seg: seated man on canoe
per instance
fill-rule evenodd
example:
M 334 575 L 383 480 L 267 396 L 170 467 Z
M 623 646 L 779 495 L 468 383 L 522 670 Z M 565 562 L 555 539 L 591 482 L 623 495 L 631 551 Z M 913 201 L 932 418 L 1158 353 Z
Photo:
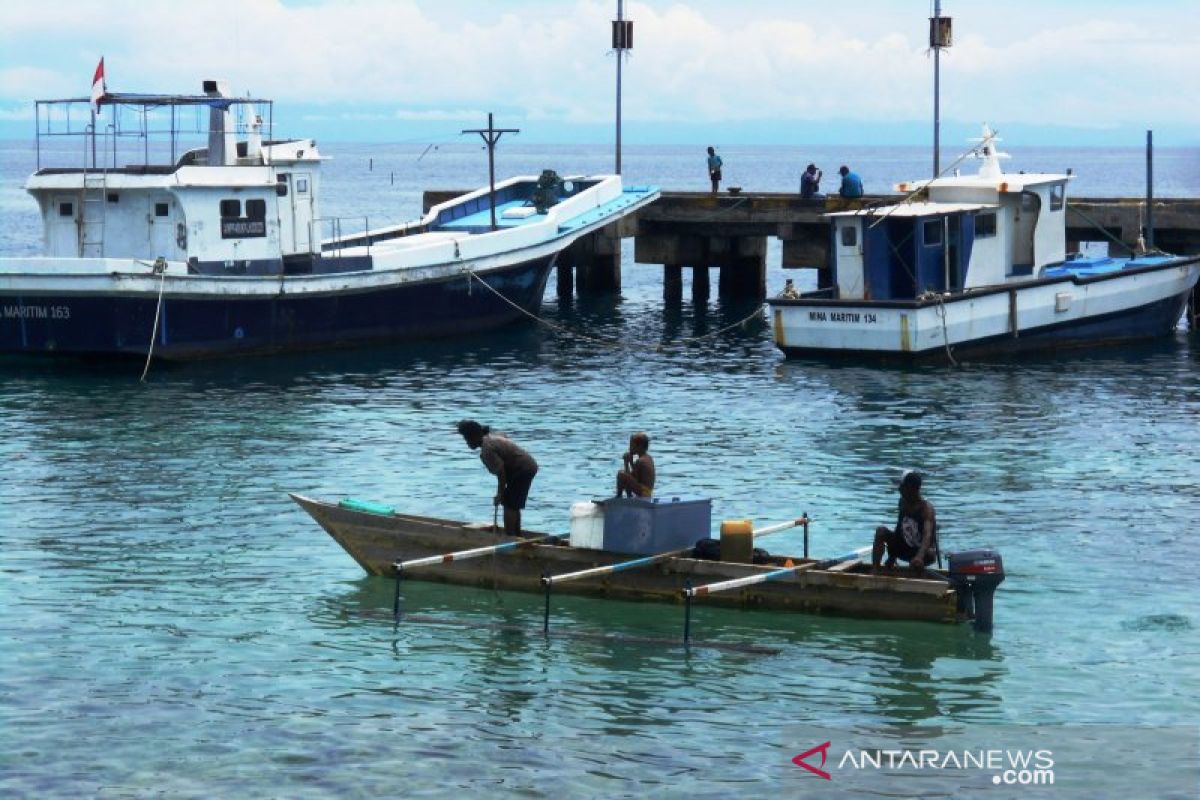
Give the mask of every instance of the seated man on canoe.
M 623 496 L 649 498 L 652 494 L 656 477 L 654 462 L 648 451 L 650 441 L 647 433 L 639 432 L 630 436 L 629 449 L 623 456 L 623 469 L 616 474 L 616 497 Z
M 880 525 L 876 530 L 872 555 L 872 571 L 877 573 L 885 548 L 888 556 L 885 566 L 890 569 L 894 568 L 898 559 L 908 562 L 911 568 L 919 573 L 938 557 L 935 508 L 921 495 L 922 475 L 914 470 L 906 470 L 900 478 L 898 489 L 901 495 L 898 505 L 898 516 L 895 530 Z
M 521 529 L 521 511 L 525 506 L 529 490 L 538 469 L 536 461 L 525 451 L 505 436 L 473 420 L 462 420 L 457 425 L 457 429 L 471 449 L 479 449 L 481 462 L 497 479 L 497 490 L 492 504 L 504 507 L 504 533 L 509 536 L 519 536 Z

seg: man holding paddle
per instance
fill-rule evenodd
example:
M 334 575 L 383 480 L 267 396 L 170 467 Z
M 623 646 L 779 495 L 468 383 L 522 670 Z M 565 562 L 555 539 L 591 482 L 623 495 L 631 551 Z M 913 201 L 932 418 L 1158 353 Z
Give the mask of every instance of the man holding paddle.
M 457 425 L 457 429 L 471 449 L 479 449 L 481 462 L 497 479 L 497 490 L 493 500 L 494 505 L 504 507 L 504 533 L 509 536 L 519 536 L 521 529 L 521 511 L 525 506 L 529 490 L 538 469 L 537 463 L 528 453 L 502 434 L 491 432 L 490 427 L 484 426 L 473 420 L 462 420 Z
M 897 559 L 907 561 L 913 570 L 919 573 L 923 571 L 926 565 L 937 559 L 936 515 L 933 506 L 921 495 L 922 475 L 914 470 L 905 470 L 900 479 L 898 489 L 901 495 L 898 505 L 897 524 L 895 530 L 882 526 L 877 527 L 872 552 L 872 570 L 877 573 L 885 548 L 889 556 L 885 566 L 890 569 L 895 567 Z

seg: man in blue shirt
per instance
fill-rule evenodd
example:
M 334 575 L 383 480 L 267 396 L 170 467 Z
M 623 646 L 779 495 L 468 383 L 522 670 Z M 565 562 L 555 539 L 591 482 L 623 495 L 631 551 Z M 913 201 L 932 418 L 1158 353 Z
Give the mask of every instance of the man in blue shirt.
M 855 173 L 850 170 L 847 166 L 844 165 L 839 168 L 839 173 L 842 177 L 839 193 L 843 198 L 861 198 L 864 193 L 861 178 Z
M 707 161 L 707 165 L 711 183 L 711 190 L 714 194 L 718 192 L 719 188 L 719 184 L 722 178 L 722 169 L 723 163 L 721 157 L 716 155 L 714 147 L 710 146 L 707 149 L 708 156 Z

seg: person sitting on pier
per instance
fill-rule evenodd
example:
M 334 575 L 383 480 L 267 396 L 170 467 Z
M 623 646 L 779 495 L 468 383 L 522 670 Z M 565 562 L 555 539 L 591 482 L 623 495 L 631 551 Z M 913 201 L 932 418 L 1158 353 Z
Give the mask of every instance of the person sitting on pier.
M 880 525 L 876 530 L 872 555 L 872 571 L 877 573 L 885 548 L 888 556 L 885 566 L 890 569 L 895 567 L 897 559 L 907 561 L 912 569 L 918 573 L 922 572 L 926 565 L 936 560 L 938 551 L 936 514 L 933 505 L 923 498 L 921 493 L 922 475 L 914 470 L 905 470 L 900 479 L 898 490 L 901 495 L 898 505 L 898 516 L 895 530 Z
M 720 156 L 716 155 L 714 147 L 710 146 L 707 149 L 708 156 L 707 161 L 707 166 L 711 184 L 711 192 L 715 195 L 719 190 L 719 184 L 722 179 L 722 170 L 723 162 Z
M 649 498 L 652 494 L 656 477 L 654 462 L 648 451 L 650 441 L 647 433 L 639 432 L 630 436 L 629 449 L 623 456 L 623 469 L 616 474 L 616 493 L 618 497 L 623 496 Z
M 466 419 L 457 423 L 457 429 L 470 449 L 479 449 L 481 462 L 497 479 L 497 490 L 492 504 L 504 507 L 504 533 L 509 536 L 519 536 L 521 529 L 521 511 L 525 506 L 529 490 L 539 468 L 533 457 L 503 434 L 497 433 L 473 420 Z
M 863 186 L 861 179 L 858 175 L 850 170 L 847 166 L 844 165 L 839 168 L 839 173 L 842 177 L 839 193 L 843 198 L 853 199 L 863 197 L 864 193 Z
M 820 191 L 819 183 L 822 176 L 823 172 L 817 168 L 815 164 L 810 163 L 801 177 L 800 192 L 801 199 L 810 199 L 816 197 Z

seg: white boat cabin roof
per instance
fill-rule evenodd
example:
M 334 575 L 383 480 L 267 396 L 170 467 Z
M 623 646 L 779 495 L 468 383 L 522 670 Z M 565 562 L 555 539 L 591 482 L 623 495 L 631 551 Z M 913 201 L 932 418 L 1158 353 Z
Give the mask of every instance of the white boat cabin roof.
M 885 206 L 830 213 L 827 217 L 880 217 L 884 216 L 895 217 L 918 217 L 965 212 L 996 210 L 1001 207 L 997 204 L 940 202 L 922 202 L 903 203 Z
M 915 192 L 925 188 L 942 189 L 952 189 L 956 188 L 986 190 L 994 191 L 998 193 L 1019 193 L 1030 187 L 1061 182 L 1069 180 L 1075 176 L 1059 173 L 1015 173 L 996 176 L 977 175 L 946 177 L 932 179 L 909 181 L 896 184 L 893 189 L 902 192 Z

